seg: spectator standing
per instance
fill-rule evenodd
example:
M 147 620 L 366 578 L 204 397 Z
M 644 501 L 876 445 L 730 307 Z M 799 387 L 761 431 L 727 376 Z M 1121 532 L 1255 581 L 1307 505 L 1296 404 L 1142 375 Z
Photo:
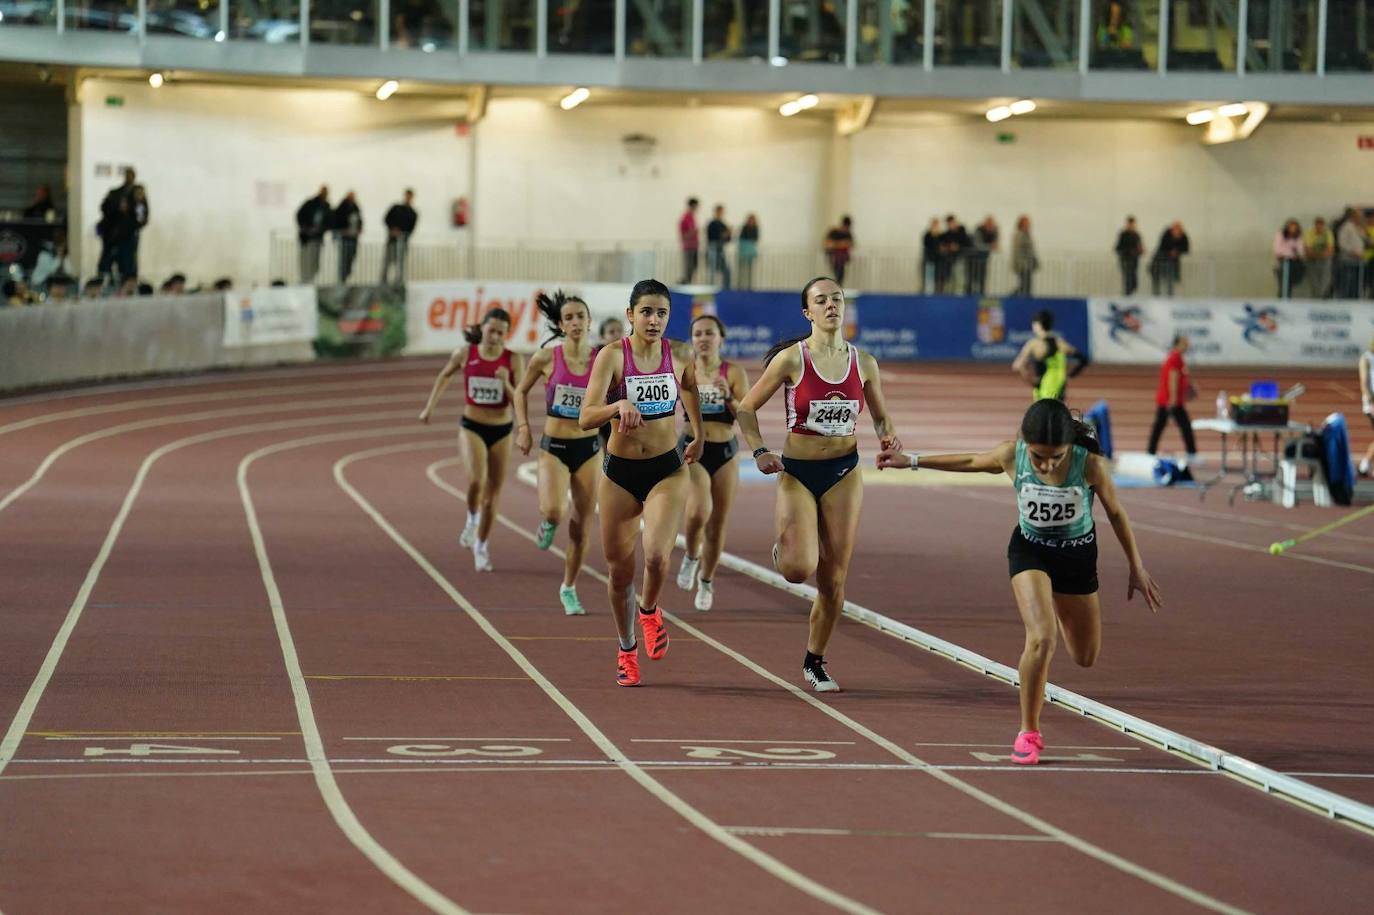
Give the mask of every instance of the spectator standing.
M 985 294 L 987 267 L 991 254 L 998 250 L 999 236 L 999 229 L 992 215 L 988 214 L 972 235 L 972 245 L 966 257 L 966 294 L 981 296 Z
M 731 277 L 725 249 L 732 237 L 731 228 L 723 221 L 724 207 L 718 204 L 714 207 L 713 216 L 707 227 L 707 260 L 710 282 L 719 283 L 723 289 L 730 289 Z
M 753 270 L 758 251 L 758 246 L 760 234 L 758 221 L 755 214 L 749 213 L 741 228 L 737 248 L 739 286 L 744 289 L 752 289 L 754 284 Z
M 1364 255 L 1367 244 L 1362 212 L 1355 208 L 1349 208 L 1346 213 L 1337 235 L 1336 277 L 1335 282 L 1339 290 L 1339 297 L 1353 299 L 1358 298 L 1360 293 Z
M 963 260 L 971 244 L 968 233 L 953 214 L 946 216 L 946 227 L 942 239 L 945 255 L 945 291 L 953 292 L 955 288 L 954 278 L 958 266 Z
M 1172 417 L 1180 428 L 1189 463 L 1196 459 L 1196 445 L 1190 418 L 1184 405 L 1186 401 L 1196 397 L 1197 390 L 1190 380 L 1184 358 L 1190 344 L 1187 335 L 1177 334 L 1161 366 L 1156 396 L 1156 413 L 1149 437 L 1147 452 L 1153 456 L 1156 452 L 1160 438 L 1168 419 Z
M 1279 298 L 1291 298 L 1293 289 L 1301 283 L 1304 277 L 1304 256 L 1303 235 L 1299 222 L 1290 218 L 1276 235 L 1273 244 L 1273 252 L 1276 258 L 1276 273 Z
M 387 211 L 384 221 L 388 235 L 387 244 L 381 276 L 381 284 L 387 284 L 392 265 L 396 265 L 396 284 L 404 285 L 406 278 L 406 264 L 409 239 L 417 224 L 418 216 L 412 205 L 414 195 L 412 189 L 405 189 L 402 203 L 395 204 Z
M 350 276 L 357 251 L 363 223 L 362 216 L 353 191 L 349 191 L 334 212 L 332 227 L 334 231 L 338 249 L 338 277 L 340 285 L 346 285 Z
M 941 291 L 939 279 L 941 268 L 941 231 L 939 219 L 933 216 L 922 239 L 921 280 L 921 292 L 925 294 L 937 293 Z
M 852 229 L 852 219 L 846 214 L 840 221 L 840 225 L 833 228 L 826 235 L 823 245 L 837 285 L 843 286 L 846 269 L 852 255 L 852 250 L 855 245 Z
M 691 282 L 696 270 L 698 263 L 700 239 L 695 215 L 699 202 L 696 197 L 688 198 L 686 209 L 678 222 L 678 237 L 683 260 L 683 275 L 678 285 L 685 285 Z
M 299 265 L 300 283 L 313 284 L 318 273 L 321 250 L 324 236 L 330 224 L 331 209 L 328 200 L 328 186 L 321 186 L 317 194 L 304 202 L 297 210 L 296 219 L 300 249 L 299 254 Z
M 1143 242 L 1136 225 L 1134 216 L 1127 216 L 1124 227 L 1119 232 L 1114 250 L 1117 256 L 1122 278 L 1124 296 L 1133 296 L 1138 286 L 1138 262 L 1144 251 Z
M 1157 296 L 1162 293 L 1172 298 L 1175 286 L 1181 282 L 1181 258 L 1190 252 L 1190 243 L 1181 223 L 1175 220 L 1162 234 L 1151 264 L 1152 282 L 1152 293 Z
M 101 206 L 102 217 L 95 228 L 102 241 L 102 249 L 98 264 L 98 272 L 103 281 L 111 275 L 120 251 L 120 238 L 116 237 L 118 229 L 124 224 L 126 215 L 132 210 L 132 198 L 136 180 L 136 171 L 131 167 L 125 169 L 123 183 L 109 191 L 103 200 Z
M 46 220 L 50 219 L 49 213 L 56 215 L 56 206 L 52 196 L 51 186 L 45 183 L 39 185 L 36 190 L 33 201 L 23 211 L 24 219 Z
M 1312 226 L 1303 237 L 1303 245 L 1306 255 L 1306 275 L 1308 295 L 1313 298 L 1325 298 L 1331 294 L 1332 273 L 1331 268 L 1335 247 L 1335 243 L 1333 234 L 1322 217 L 1316 217 Z
M 1034 272 L 1038 270 L 1039 263 L 1032 235 L 1029 217 L 1023 215 L 1018 218 L 1013 243 L 1012 264 L 1017 280 L 1015 295 L 1028 297 L 1032 295 L 1032 280 Z
M 150 214 L 146 191 L 143 185 L 134 185 L 127 214 L 128 222 L 119 230 L 122 236 L 117 256 L 122 279 L 128 277 L 137 277 L 139 273 L 138 264 L 138 252 L 142 231 L 148 223 Z

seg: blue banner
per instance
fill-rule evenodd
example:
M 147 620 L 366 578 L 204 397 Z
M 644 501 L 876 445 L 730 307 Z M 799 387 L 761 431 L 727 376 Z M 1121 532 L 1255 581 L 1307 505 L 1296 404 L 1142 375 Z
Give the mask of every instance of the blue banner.
M 1011 361 L 1031 334 L 1031 316 L 1044 309 L 1055 315 L 1055 330 L 1079 349 L 1090 353 L 1086 299 L 1050 298 L 983 298 L 958 296 L 874 295 L 857 296 L 847 303 L 846 337 L 880 360 Z M 713 295 L 674 294 L 667 336 L 686 341 L 692 318 L 703 313 L 716 313 L 728 330 L 722 354 L 731 359 L 757 359 L 777 341 L 808 334 L 810 326 L 802 314 L 799 294 L 791 292 L 724 291 Z

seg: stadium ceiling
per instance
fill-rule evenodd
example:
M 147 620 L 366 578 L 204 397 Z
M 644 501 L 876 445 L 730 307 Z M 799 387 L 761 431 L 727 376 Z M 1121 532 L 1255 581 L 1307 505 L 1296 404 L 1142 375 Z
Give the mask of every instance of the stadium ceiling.
M 614 107 L 731 107 L 776 111 L 783 103 L 797 97 L 798 92 L 701 92 L 592 87 L 590 98 L 579 108 Z M 1037 101 L 1036 118 L 1178 121 L 1189 111 L 1218 105 L 1235 99 L 1201 97 L 1185 101 L 1123 102 L 1032 97 Z M 1014 100 L 1008 96 L 942 98 L 878 97 L 871 123 L 919 124 L 983 118 L 988 108 Z M 375 94 L 378 79 L 279 76 L 187 70 L 163 70 L 169 85 L 210 85 L 258 88 L 265 90 L 312 88 Z M 485 100 L 528 99 L 555 105 L 574 87 L 568 83 L 542 86 L 493 86 L 402 79 L 394 98 L 450 99 L 470 103 L 485 94 Z M 152 71 L 101 67 L 68 67 L 0 62 L 0 87 L 44 83 L 74 86 L 86 78 L 145 81 Z M 1269 116 L 1269 120 L 1305 122 L 1374 122 L 1374 105 L 1276 104 Z M 819 104 L 796 117 L 829 120 L 852 107 L 865 96 L 818 92 Z

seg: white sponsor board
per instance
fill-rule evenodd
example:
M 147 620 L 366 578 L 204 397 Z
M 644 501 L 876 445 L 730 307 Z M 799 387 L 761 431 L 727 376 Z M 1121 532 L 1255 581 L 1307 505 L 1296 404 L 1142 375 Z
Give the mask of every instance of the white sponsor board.
M 1190 338 L 1189 362 L 1196 365 L 1276 365 L 1352 367 L 1374 334 L 1374 304 L 1361 302 L 1292 300 L 1089 299 L 1091 355 L 1095 362 L 1122 364 L 1158 364 L 1176 334 L 1183 333 Z
M 450 353 L 463 343 L 462 331 L 465 326 L 476 323 L 492 308 L 502 308 L 510 314 L 512 321 L 507 344 L 514 352 L 531 353 L 551 334 L 537 306 L 535 297 L 541 292 L 552 293 L 559 289 L 587 300 L 592 314 L 591 338 L 595 343 L 599 323 L 609 316 L 619 317 L 623 323 L 632 286 L 628 284 L 606 284 L 546 283 L 511 281 L 482 282 L 458 280 L 408 283 L 406 288 L 407 308 L 407 354 Z
M 291 286 L 287 287 L 263 287 L 240 291 L 232 291 L 224 293 L 224 322 L 223 343 L 225 347 L 306 342 L 314 340 L 318 334 L 318 321 L 316 291 L 314 286 Z

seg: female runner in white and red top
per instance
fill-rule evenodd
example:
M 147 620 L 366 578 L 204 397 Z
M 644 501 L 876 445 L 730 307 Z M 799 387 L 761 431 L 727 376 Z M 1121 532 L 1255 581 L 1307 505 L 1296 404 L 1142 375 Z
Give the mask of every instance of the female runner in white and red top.
M 820 693 L 839 689 L 824 667 L 824 652 L 844 605 L 844 584 L 856 534 L 862 500 L 861 474 L 853 473 L 858 461 L 855 425 L 866 403 L 882 448 L 900 450 L 900 443 L 884 403 L 876 360 L 847 343 L 843 336 L 845 302 L 842 290 L 834 280 L 824 276 L 810 281 L 802 291 L 802 313 L 812 325 L 811 334 L 775 345 L 765 358 L 765 372 L 737 407 L 737 420 L 760 470 L 767 474 L 781 473 L 776 508 L 777 541 L 773 549 L 774 566 L 790 582 L 801 583 L 815 573 L 818 594 L 812 606 L 803 677 Z M 787 436 L 781 457 L 765 446 L 756 415 L 781 386 L 787 389 Z M 819 551 L 822 530 L 827 547 L 824 555 Z
M 694 607 L 705 612 L 712 607 L 714 574 L 723 548 L 726 526 L 739 480 L 734 405 L 747 393 L 749 382 L 743 367 L 721 359 L 721 348 L 727 333 L 723 324 L 714 314 L 703 314 L 694 319 L 690 327 L 690 357 L 694 362 L 704 433 L 704 448 L 701 460 L 689 468 L 690 482 L 685 525 L 686 550 L 677 579 L 678 586 L 684 590 L 696 589 Z M 681 444 L 685 445 L 691 430 L 684 430 Z
M 685 465 L 701 458 L 701 418 L 692 361 L 673 360 L 670 345 L 664 338 L 671 306 L 668 288 L 656 280 L 642 280 L 633 287 L 627 312 L 633 331 L 617 345 L 603 347 L 596 357 L 579 418 L 580 429 L 594 431 L 608 420 L 613 421 L 598 496 L 604 556 L 609 568 L 608 592 L 620 642 L 616 683 L 632 687 L 640 681 L 634 617 L 639 619 L 650 660 L 663 658 L 669 643 L 657 602 L 682 518 L 688 478 Z M 679 453 L 673 417 L 680 396 L 692 427 L 692 441 Z M 636 538 L 640 536 L 643 517 L 644 581 L 637 601 L 633 589 Z M 607 404 L 607 390 L 615 386 L 620 397 Z
M 591 459 L 602 449 L 598 434 L 583 432 L 577 423 L 596 351 L 589 341 L 590 310 L 583 299 L 557 291 L 552 297 L 541 292 L 535 300 L 555 337 L 562 337 L 561 344 L 536 351 L 515 392 L 516 447 L 527 456 L 533 445 L 527 399 L 529 391 L 542 380 L 545 388 L 545 417 L 537 465 L 539 508 L 542 517 L 536 544 L 541 551 L 550 548 L 558 525 L 567 511 L 570 492 L 572 506 L 563 580 L 558 596 L 567 616 L 585 614 L 574 585 L 582 567 L 595 509 L 596 462 Z
M 469 482 L 467 494 L 468 516 L 459 544 L 473 548 L 475 568 L 479 571 L 492 571 L 488 540 L 509 461 L 512 418 L 513 383 L 522 370 L 523 359 L 504 347 L 511 323 L 511 317 L 504 309 L 492 308 L 479 323 L 464 330 L 465 343 L 456 349 L 436 379 L 419 419 L 427 425 L 438 402 L 454 375 L 461 369 L 465 380 L 465 406 L 460 425 L 460 450 L 465 461 Z

